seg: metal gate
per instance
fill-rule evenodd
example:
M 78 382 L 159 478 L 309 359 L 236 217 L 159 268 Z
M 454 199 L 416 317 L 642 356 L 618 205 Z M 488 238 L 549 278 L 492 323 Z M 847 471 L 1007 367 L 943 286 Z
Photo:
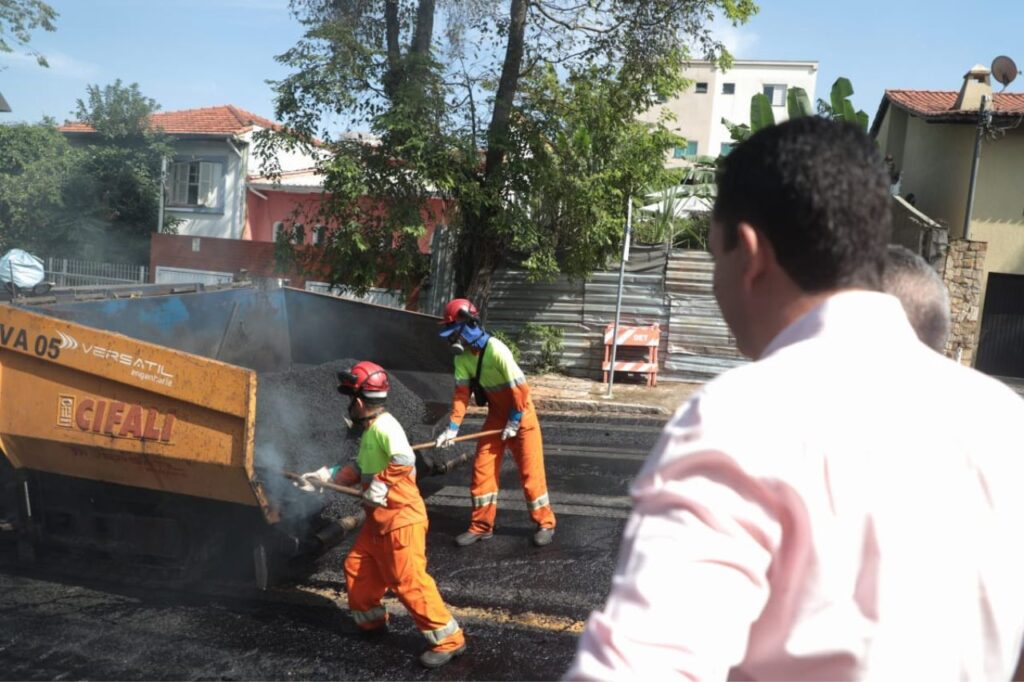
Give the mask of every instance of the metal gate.
M 999 273 L 989 273 L 977 353 L 976 369 L 991 375 L 1020 378 L 1024 377 L 1024 276 Z

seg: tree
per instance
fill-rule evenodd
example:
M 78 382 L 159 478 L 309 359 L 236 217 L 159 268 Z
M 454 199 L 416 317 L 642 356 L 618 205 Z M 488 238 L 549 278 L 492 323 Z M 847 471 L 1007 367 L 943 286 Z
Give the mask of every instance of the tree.
M 92 242 L 90 246 L 95 256 L 107 260 L 146 261 L 149 253 L 149 237 L 158 225 L 161 184 L 161 160 L 174 154 L 163 132 L 151 128 L 148 117 L 160 107 L 155 101 L 143 95 L 136 83 L 126 86 L 118 80 L 102 89 L 97 85 L 88 85 L 86 100 L 77 100 L 75 116 L 78 120 L 94 128 L 96 133 L 85 140 L 83 150 L 82 171 L 92 185 L 92 192 L 98 204 L 95 210 L 98 218 L 106 223 L 105 239 Z
M 52 32 L 56 28 L 54 22 L 59 15 L 52 7 L 41 0 L 0 0 L 0 52 L 7 53 L 13 52 L 15 48 L 27 48 L 34 30 L 40 28 Z M 46 67 L 48 63 L 43 55 L 34 49 L 28 49 L 34 55 L 39 65 Z
M 77 216 L 90 213 L 90 207 L 82 205 L 80 165 L 81 154 L 71 147 L 51 120 L 37 124 L 17 124 L 0 126 L 0 253 L 15 247 L 46 255 L 61 255 L 73 252 L 80 232 L 74 229 Z
M 661 122 L 646 127 L 636 122 L 637 115 L 682 89 L 681 69 L 692 51 L 728 63 L 728 55 L 707 27 L 717 11 L 740 23 L 757 10 L 751 0 L 595 0 L 576 4 L 551 0 L 292 0 L 293 10 L 307 28 L 304 39 L 278 59 L 294 72 L 277 83 L 277 117 L 285 123 L 285 131 L 264 134 L 258 151 L 270 164 L 279 151 L 298 145 L 321 147 L 327 198 L 318 221 L 330 226 L 322 260 L 312 251 L 281 246 L 308 269 L 324 266 L 332 282 L 364 287 L 373 284 L 381 271 L 390 273 L 394 282 L 410 288 L 426 267 L 415 246 L 423 231 L 424 197 L 437 196 L 446 202 L 445 220 L 457 233 L 456 288 L 484 302 L 494 268 L 507 263 L 522 264 L 538 277 L 563 272 L 581 278 L 618 251 L 627 199 L 661 173 L 665 151 L 678 141 Z M 365 140 L 338 134 L 329 122 L 341 118 L 349 128 L 369 131 Z M 445 39 L 434 38 L 438 26 Z

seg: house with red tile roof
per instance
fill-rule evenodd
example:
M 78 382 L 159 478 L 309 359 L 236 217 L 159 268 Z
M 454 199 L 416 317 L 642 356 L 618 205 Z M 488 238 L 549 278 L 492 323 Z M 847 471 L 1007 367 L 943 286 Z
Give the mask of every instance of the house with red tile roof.
M 166 215 L 178 219 L 177 234 L 189 236 L 266 241 L 274 239 L 273 224 L 288 220 L 295 206 L 306 206 L 319 200 L 322 184 L 314 169 L 316 159 L 310 154 L 295 152 L 280 156 L 276 159 L 283 175 L 277 183 L 266 177 L 267 172 L 254 152 L 254 136 L 259 130 L 280 128 L 278 123 L 231 105 L 165 112 L 156 112 L 150 116 L 151 126 L 162 130 L 171 137 L 176 157 L 168 159 L 165 186 L 164 206 Z M 86 123 L 68 122 L 58 129 L 72 141 L 94 135 L 96 131 Z M 263 203 L 274 203 L 269 212 Z
M 272 176 L 255 151 L 255 136 L 260 130 L 279 129 L 280 124 L 231 105 L 153 113 L 149 123 L 169 135 L 176 154 L 167 164 L 164 198 L 165 215 L 178 219 L 177 234 L 154 234 L 151 240 L 150 267 L 156 282 L 228 282 L 242 271 L 257 277 L 287 277 L 295 287 L 307 284 L 304 274 L 279 272 L 276 268 L 273 243 L 282 229 L 305 223 L 303 242 L 315 248 L 325 234 L 325 227 L 314 222 L 323 196 L 323 181 L 316 169 L 315 153 L 285 152 L 276 157 L 276 174 Z M 425 197 L 424 219 L 427 229 L 419 243 L 421 253 L 428 253 L 439 216 L 445 216 L 445 204 L 439 197 Z M 97 133 L 91 126 L 70 121 L 58 129 L 73 142 Z M 308 284 L 318 290 L 327 286 L 315 281 Z M 364 144 L 374 144 L 374 139 L 358 137 Z M 378 296 L 392 292 L 374 290 Z
M 986 243 L 981 286 L 981 332 L 977 344 L 976 367 L 991 373 L 1024 377 L 1024 251 L 1024 92 L 993 92 L 990 70 L 979 64 L 966 73 L 960 90 L 943 91 L 898 89 L 886 90 L 870 130 L 882 153 L 892 157 L 893 168 L 899 171 L 899 193 L 924 215 L 947 226 L 950 240 L 965 239 Z M 983 101 L 986 124 L 980 147 L 972 208 L 968 217 L 968 198 Z

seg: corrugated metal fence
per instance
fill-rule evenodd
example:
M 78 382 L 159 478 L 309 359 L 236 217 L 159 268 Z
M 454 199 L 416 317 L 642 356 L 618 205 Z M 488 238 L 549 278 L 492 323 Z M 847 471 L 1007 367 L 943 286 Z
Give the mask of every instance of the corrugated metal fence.
M 712 262 L 709 255 L 702 251 L 674 250 L 668 263 L 667 273 L 625 274 L 620 325 L 643 326 L 658 323 L 663 331 L 659 351 L 662 380 L 704 381 L 744 361 L 737 351 L 711 291 Z M 529 282 L 524 271 L 502 270 L 495 273 L 486 324 L 490 328 L 502 331 L 515 338 L 527 322 L 549 326 L 562 330 L 564 347 L 560 362 L 567 373 L 574 376 L 599 377 L 604 354 L 603 333 L 606 325 L 613 324 L 619 273 L 615 271 L 596 272 L 587 282 L 573 282 L 562 276 L 553 282 Z M 522 350 L 528 354 L 536 349 L 527 347 Z
M 745 362 L 735 347 L 735 340 L 722 317 L 712 290 L 713 262 L 709 253 L 703 250 L 672 250 L 667 267 L 665 285 L 670 304 L 669 345 L 664 364 L 667 375 L 693 380 L 704 380 Z
M 593 377 L 599 374 L 604 352 L 603 335 L 606 325 L 613 323 L 618 280 L 618 272 L 597 272 L 586 282 L 573 282 L 562 276 L 553 282 L 528 282 L 526 272 L 502 270 L 495 274 L 486 322 L 489 328 L 503 331 L 515 337 L 527 322 L 554 327 L 562 331 L 564 347 L 560 364 L 569 375 Z M 657 323 L 667 330 L 668 310 L 661 274 L 626 274 L 624 282 L 621 325 L 648 325 Z M 667 348 L 667 335 L 663 334 L 661 353 Z M 522 350 L 528 353 L 535 349 L 527 347 Z

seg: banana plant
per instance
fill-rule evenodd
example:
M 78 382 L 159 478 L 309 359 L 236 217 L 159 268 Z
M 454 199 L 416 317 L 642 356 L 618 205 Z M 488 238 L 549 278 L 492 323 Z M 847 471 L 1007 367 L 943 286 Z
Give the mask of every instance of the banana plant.
M 742 142 L 761 129 L 775 124 L 775 118 L 771 102 L 766 95 L 759 93 L 752 96 L 750 108 L 750 125 L 744 124 L 736 124 L 722 117 L 722 122 L 729 131 L 733 142 Z M 799 87 L 790 87 L 787 92 L 787 110 L 790 118 L 795 118 L 813 115 L 810 99 L 805 90 Z
M 856 111 L 849 98 L 854 94 L 854 89 L 848 78 L 840 77 L 834 83 L 831 89 L 829 102 L 819 98 L 817 105 L 818 114 L 834 120 L 846 122 L 854 125 L 863 131 L 867 130 L 869 117 L 865 111 Z

